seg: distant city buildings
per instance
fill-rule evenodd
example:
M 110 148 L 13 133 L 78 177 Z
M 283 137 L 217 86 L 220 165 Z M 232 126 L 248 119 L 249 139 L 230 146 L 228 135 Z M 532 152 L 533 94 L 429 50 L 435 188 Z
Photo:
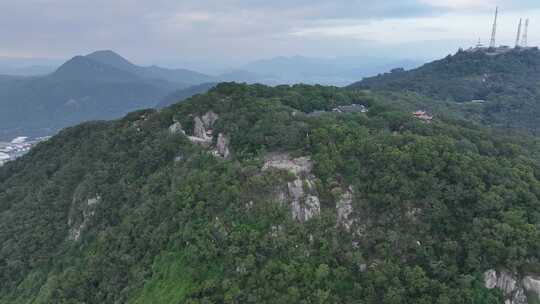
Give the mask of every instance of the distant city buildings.
M 0 166 L 4 165 L 8 161 L 14 160 L 30 151 L 30 149 L 40 142 L 45 141 L 51 137 L 43 137 L 32 139 L 27 138 L 29 137 L 18 137 L 9 142 L 0 142 Z

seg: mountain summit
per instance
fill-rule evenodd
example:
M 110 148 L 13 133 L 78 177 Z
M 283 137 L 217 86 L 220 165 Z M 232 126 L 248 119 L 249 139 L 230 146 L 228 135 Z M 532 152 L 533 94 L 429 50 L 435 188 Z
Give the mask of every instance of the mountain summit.
M 76 56 L 65 63 L 56 70 L 50 77 L 58 80 L 79 81 L 87 80 L 90 81 L 99 81 L 103 82 L 112 81 L 131 81 L 142 80 L 138 76 L 124 69 L 118 68 L 116 66 L 101 62 L 86 56 Z
M 440 104 L 460 105 L 461 109 L 456 110 L 466 116 L 475 117 L 484 123 L 490 125 L 520 128 L 536 132 L 540 131 L 540 125 L 537 120 L 540 115 L 540 92 L 537 87 L 540 80 L 540 51 L 536 48 L 514 49 L 501 54 L 494 54 L 480 50 L 476 51 L 460 51 L 454 55 L 450 55 L 443 59 L 426 64 L 419 68 L 408 71 L 396 69 L 388 73 L 365 79 L 350 86 L 351 89 L 366 89 L 378 91 L 386 91 L 414 93 L 424 96 L 430 99 L 429 103 Z
M 97 51 L 86 56 L 84 56 L 96 61 L 136 75 L 139 77 L 149 79 L 157 79 L 174 83 L 180 83 L 186 85 L 195 85 L 214 81 L 215 79 L 211 76 L 185 69 L 169 69 L 156 66 L 143 67 L 134 64 L 113 51 L 109 50 L 104 50 L 102 51 Z
M 118 69 L 127 71 L 131 72 L 135 72 L 138 67 L 120 55 L 111 50 L 102 50 L 98 51 L 92 53 L 85 56 L 86 57 L 98 62 L 114 67 Z

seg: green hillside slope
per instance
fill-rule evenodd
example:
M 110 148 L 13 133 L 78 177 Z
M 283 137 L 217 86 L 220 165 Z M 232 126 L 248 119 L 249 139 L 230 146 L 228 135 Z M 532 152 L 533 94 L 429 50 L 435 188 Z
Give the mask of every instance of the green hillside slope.
M 25 156 L 0 168 L 0 303 L 442 303 L 497 303 L 517 295 L 486 288 L 483 273 L 491 269 L 504 270 L 520 279 L 540 272 L 540 185 L 536 142 L 526 138 L 500 136 L 480 127 L 436 117 L 431 124 L 414 118 L 410 113 L 384 105 L 388 102 L 370 94 L 319 86 L 268 87 L 257 85 L 220 84 L 209 92 L 164 109 L 138 111 L 112 122 L 93 122 L 66 129 Z M 331 112 L 335 107 L 353 104 L 367 105 L 369 112 Z M 538 296 L 527 289 L 531 301 Z
M 464 116 L 490 126 L 517 128 L 538 133 L 540 126 L 538 119 L 540 112 L 539 102 L 540 98 L 540 52 L 537 48 L 512 50 L 506 53 L 495 55 L 483 51 L 471 52 L 461 51 L 456 54 L 428 64 L 412 71 L 395 70 L 391 73 L 381 75 L 363 80 L 350 86 L 350 88 L 420 94 L 431 99 L 426 105 L 435 104 L 450 104 L 453 109 Z

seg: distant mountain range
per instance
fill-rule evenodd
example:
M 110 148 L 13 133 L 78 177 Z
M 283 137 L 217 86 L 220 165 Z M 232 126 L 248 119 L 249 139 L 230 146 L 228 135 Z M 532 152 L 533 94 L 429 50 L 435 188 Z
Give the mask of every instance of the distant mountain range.
M 40 76 L 49 74 L 55 71 L 65 60 L 52 59 L 42 58 L 12 58 L 0 57 L 0 75 L 32 76 Z
M 346 85 L 367 76 L 386 71 L 397 66 L 410 69 L 420 63 L 412 61 L 392 61 L 387 59 L 367 58 L 347 58 L 327 59 L 300 57 L 282 57 L 254 62 L 233 70 L 227 71 L 219 75 L 209 75 L 185 69 L 169 69 L 156 66 L 145 67 L 136 65 L 112 51 L 106 50 L 95 52 L 85 56 L 76 56 L 61 65 L 54 72 L 43 75 L 50 67 L 20 66 L 24 60 L 15 64 L 11 62 L 9 66 L 14 75 L 2 75 L 2 60 L 0 60 L 0 128 L 0 139 L 8 140 L 17 136 L 40 136 L 53 134 L 59 129 L 84 121 L 116 118 L 136 109 L 170 105 L 196 94 L 203 93 L 217 83 L 227 81 L 270 84 L 311 83 L 338 85 Z M 30 64 L 41 63 L 29 60 Z
M 302 83 L 344 86 L 357 81 L 365 77 L 373 76 L 390 70 L 399 67 L 407 70 L 420 66 L 423 62 L 412 60 L 398 60 L 385 58 L 369 57 L 349 57 L 327 58 L 312 58 L 300 56 L 292 57 L 276 57 L 271 59 L 252 62 L 240 68 L 241 70 L 260 75 L 265 81 L 262 82 L 269 84 L 282 83 Z
M 0 139 L 8 139 L 22 135 L 37 136 L 53 134 L 56 130 L 84 121 L 116 118 L 136 109 L 154 107 L 165 97 L 178 89 L 182 89 L 215 79 L 210 76 L 187 70 L 152 67 L 141 67 L 133 64 L 112 51 L 99 51 L 86 56 L 77 56 L 67 61 L 52 73 L 44 76 L 23 77 L 11 76 L 0 76 Z
M 181 83 L 191 85 L 214 81 L 214 77 L 200 73 L 185 69 L 168 69 L 155 66 L 145 67 L 138 66 L 133 64 L 124 58 L 112 51 L 97 51 L 85 57 L 90 59 L 116 68 L 121 70 L 126 71 L 143 79 L 160 79 L 175 83 Z
M 281 56 L 257 61 L 231 68 L 220 68 L 219 63 L 215 65 L 211 74 L 200 73 L 185 69 L 168 69 L 155 66 L 144 67 L 135 65 L 112 51 L 97 51 L 85 57 L 130 72 L 143 78 L 151 78 L 164 79 L 174 82 L 184 82 L 192 84 L 231 81 L 251 83 L 262 83 L 270 85 L 302 83 L 321 84 L 345 86 L 364 78 L 387 72 L 397 67 L 408 70 L 419 66 L 424 62 L 417 60 L 397 59 L 380 57 L 348 57 L 324 58 L 297 56 L 285 57 Z M 38 59 L 0 59 L 0 74 L 24 76 L 38 76 L 52 73 L 55 69 L 55 64 L 59 65 L 56 60 Z
M 165 97 L 157 104 L 156 108 L 163 108 L 171 105 L 185 100 L 195 95 L 205 93 L 217 85 L 217 83 L 206 83 L 197 85 L 182 89 L 177 90 Z
M 28 65 L 17 67 L 8 66 L 0 64 L 0 74 L 6 75 L 23 76 L 40 76 L 49 74 L 55 71 L 56 67 L 52 66 L 34 65 Z

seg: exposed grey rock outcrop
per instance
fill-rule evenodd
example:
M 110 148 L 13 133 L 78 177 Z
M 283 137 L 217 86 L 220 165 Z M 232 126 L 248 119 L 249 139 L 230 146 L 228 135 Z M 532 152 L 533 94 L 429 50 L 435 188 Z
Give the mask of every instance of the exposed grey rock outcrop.
M 202 117 L 202 121 L 206 129 L 211 129 L 217 120 L 218 120 L 219 116 L 215 113 L 213 111 L 209 111 L 204 115 Z
M 69 240 L 75 241 L 79 241 L 81 237 L 83 231 L 87 226 L 92 217 L 95 215 L 97 205 L 101 202 L 101 198 L 98 194 L 97 196 L 86 200 L 86 202 L 79 203 L 76 198 L 74 199 L 68 220 L 68 226 L 70 227 L 68 237 Z
M 302 179 L 298 178 L 292 182 L 289 182 L 288 185 L 289 197 L 291 201 L 291 206 L 292 214 L 293 218 L 301 222 L 305 222 L 314 217 L 320 215 L 320 202 L 318 197 L 316 194 L 312 181 L 308 179 Z
M 346 192 L 342 194 L 340 200 L 336 203 L 337 219 L 337 224 L 343 227 L 349 232 L 354 221 L 352 217 L 353 208 L 352 205 L 353 195 L 353 191 L 352 187 L 349 187 Z
M 508 294 L 512 293 L 515 289 L 517 282 L 513 275 L 505 271 L 499 272 L 495 270 L 491 269 L 484 273 L 485 284 L 486 288 L 490 289 L 497 288 L 502 290 L 504 294 Z
M 505 300 L 505 304 L 528 304 L 528 300 L 523 288 L 519 287 L 513 295 L 511 299 L 507 299 Z
M 524 290 L 522 284 L 518 281 L 517 276 L 513 274 L 506 271 L 498 271 L 491 269 L 484 273 L 484 280 L 486 288 L 491 289 L 497 288 L 501 290 L 505 297 L 505 304 L 527 304 L 527 298 Z
M 218 137 L 216 145 L 216 149 L 217 155 L 222 157 L 225 158 L 229 158 L 230 154 L 229 145 L 229 141 L 227 137 L 223 134 L 221 132 L 218 136 Z
M 174 135 L 181 134 L 185 135 L 186 133 L 183 129 L 181 124 L 178 122 L 176 122 L 170 126 L 169 129 L 170 134 Z
M 211 111 L 201 117 L 197 116 L 194 119 L 193 132 L 193 136 L 188 136 L 189 140 L 194 143 L 199 144 L 205 146 L 210 146 L 212 139 L 213 130 L 212 129 L 219 116 L 215 113 Z
M 530 298 L 531 297 L 535 297 L 536 301 L 540 301 L 540 277 L 532 276 L 525 276 L 523 280 L 523 286 Z
M 188 137 L 189 140 L 194 143 L 202 146 L 208 148 L 212 145 L 213 137 L 213 127 L 219 117 L 216 113 L 209 111 L 201 117 L 200 116 L 196 116 L 193 121 L 193 135 Z M 220 133 L 217 138 L 215 149 L 211 151 L 213 155 L 227 159 L 231 154 L 229 146 L 229 139 L 224 133 Z M 169 129 L 171 133 L 181 132 L 185 134 L 179 123 L 172 124 Z
M 292 159 L 289 154 L 281 154 L 275 153 L 267 156 L 265 163 L 263 167 L 263 171 L 271 168 L 283 170 L 286 170 L 296 175 L 303 174 L 311 174 L 312 169 L 313 165 L 309 157 L 301 157 Z
M 272 169 L 285 170 L 296 176 L 294 180 L 287 183 L 286 189 L 280 189 L 275 196 L 278 201 L 290 204 L 292 215 L 293 218 L 301 222 L 305 222 L 320 214 L 321 209 L 320 202 L 315 186 L 315 177 L 310 173 L 313 166 L 311 160 L 307 157 L 292 158 L 287 154 L 272 154 L 267 157 L 263 167 L 263 171 Z
M 193 136 L 202 139 L 207 139 L 207 130 L 205 125 L 201 119 L 201 118 L 197 116 L 197 117 L 194 118 L 194 123 Z

